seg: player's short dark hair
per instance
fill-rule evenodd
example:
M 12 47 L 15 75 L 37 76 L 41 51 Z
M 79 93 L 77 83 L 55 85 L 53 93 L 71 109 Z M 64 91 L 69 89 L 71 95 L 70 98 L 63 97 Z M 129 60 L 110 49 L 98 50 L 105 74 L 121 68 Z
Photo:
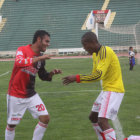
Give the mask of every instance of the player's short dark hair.
M 97 37 L 95 33 L 91 32 L 87 32 L 82 36 L 81 41 L 82 44 L 88 42 L 92 42 L 90 43 L 94 42 L 97 42 L 98 43 Z
M 50 37 L 50 35 L 47 31 L 43 30 L 37 30 L 34 35 L 32 42 L 34 44 L 37 40 L 37 39 L 39 36 L 42 40 L 45 35 L 46 35 Z
M 129 49 L 130 50 L 134 47 L 130 46 Z

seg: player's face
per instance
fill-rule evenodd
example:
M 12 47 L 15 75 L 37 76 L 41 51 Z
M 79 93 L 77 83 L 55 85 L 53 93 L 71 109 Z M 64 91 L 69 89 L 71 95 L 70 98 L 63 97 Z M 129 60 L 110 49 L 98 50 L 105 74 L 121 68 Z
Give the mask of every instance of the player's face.
M 91 55 L 93 54 L 94 51 L 95 53 L 94 44 L 92 43 L 83 43 L 83 46 L 86 51 Z
M 40 40 L 40 50 L 41 52 L 45 52 L 48 46 L 49 48 L 50 45 L 50 37 L 46 35 Z

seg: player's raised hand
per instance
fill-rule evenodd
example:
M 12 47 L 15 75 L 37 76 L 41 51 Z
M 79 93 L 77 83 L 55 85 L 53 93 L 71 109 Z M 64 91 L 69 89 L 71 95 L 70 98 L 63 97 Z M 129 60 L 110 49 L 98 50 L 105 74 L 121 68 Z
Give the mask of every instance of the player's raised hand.
M 69 76 L 62 78 L 64 86 L 65 85 L 67 85 L 71 83 L 76 81 L 76 75 L 72 75 L 70 76 Z

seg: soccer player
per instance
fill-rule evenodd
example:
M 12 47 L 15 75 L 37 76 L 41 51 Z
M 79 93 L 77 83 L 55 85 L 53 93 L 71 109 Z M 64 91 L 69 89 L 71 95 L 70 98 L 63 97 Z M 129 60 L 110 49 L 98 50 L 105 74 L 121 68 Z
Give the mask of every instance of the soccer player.
M 133 47 L 129 47 L 129 58 L 130 70 L 133 70 L 133 68 L 135 64 L 135 54 L 133 50 Z
M 54 74 L 61 74 L 61 70 L 57 69 L 52 70 L 51 72 L 47 72 L 47 70 L 45 70 L 45 60 L 51 58 L 46 55 L 43 55 L 42 52 L 45 52 L 47 47 L 49 47 L 50 43 L 50 34 L 47 32 L 43 30 L 39 30 L 35 32 L 32 43 L 26 46 L 22 46 L 17 49 L 15 61 L 9 85 L 7 97 L 7 126 L 5 132 L 5 140 L 14 140 L 15 134 L 15 128 L 17 124 L 19 124 L 26 110 L 27 110 L 31 113 L 34 118 L 38 118 L 40 120 L 39 121 L 34 131 L 32 140 L 42 140 L 43 137 L 46 129 L 48 125 L 50 117 L 44 103 L 43 102 L 38 94 L 35 90 L 35 79 L 37 72 L 38 74 L 40 79 L 44 81 L 51 81 Z
M 118 58 L 114 52 L 110 47 L 106 46 L 102 46 L 98 41 L 96 35 L 92 32 L 86 32 L 82 37 L 81 41 L 84 48 L 89 54 L 93 56 L 93 71 L 89 74 L 85 75 L 79 74 L 75 75 L 71 75 L 63 78 L 63 85 L 67 85 L 73 82 L 82 83 L 95 82 L 101 80 L 102 80 L 102 90 L 101 92 L 95 101 L 92 108 L 91 114 L 89 115 L 89 119 L 90 119 L 92 123 L 99 140 L 116 140 L 116 137 L 114 129 L 110 126 L 108 121 L 109 119 L 114 120 L 116 117 L 121 103 L 124 95 L 124 88 L 122 79 L 122 75 L 120 65 Z

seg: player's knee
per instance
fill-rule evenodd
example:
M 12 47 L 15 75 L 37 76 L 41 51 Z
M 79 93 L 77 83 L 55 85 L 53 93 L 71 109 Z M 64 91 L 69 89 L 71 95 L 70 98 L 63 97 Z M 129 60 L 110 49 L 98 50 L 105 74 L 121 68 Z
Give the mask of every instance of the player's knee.
M 98 113 L 96 112 L 91 112 L 89 116 L 89 120 L 93 123 L 97 123 L 98 121 Z
M 8 124 L 6 125 L 10 128 L 15 128 L 17 126 L 12 124 Z
M 39 117 L 40 122 L 45 123 L 43 124 L 48 124 L 50 120 L 50 116 L 48 115 L 44 115 Z
M 93 118 L 91 114 L 89 115 L 89 119 L 92 123 L 93 122 Z
M 109 119 L 103 118 L 99 118 L 98 121 L 99 126 L 104 129 L 109 127 L 108 120 Z
M 48 115 L 46 116 L 45 116 L 44 120 L 44 124 L 48 124 L 50 120 L 50 116 Z

